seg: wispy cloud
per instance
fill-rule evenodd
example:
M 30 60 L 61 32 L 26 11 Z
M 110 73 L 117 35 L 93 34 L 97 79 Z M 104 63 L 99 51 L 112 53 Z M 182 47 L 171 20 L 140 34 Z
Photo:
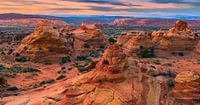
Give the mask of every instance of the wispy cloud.
M 187 4 L 193 6 L 200 6 L 200 1 L 194 0 L 152 0 L 149 2 L 159 3 L 166 4 L 170 3 L 177 4 Z
M 15 3 L 23 5 L 35 5 L 39 4 L 52 5 L 59 5 L 56 3 L 52 3 L 39 1 L 29 0 L 4 0 L 4 2 L 8 2 Z
M 120 6 L 142 6 L 140 5 L 134 4 L 127 2 L 121 2 L 117 0 L 61 0 L 64 1 L 68 1 L 75 2 L 88 3 L 102 4 L 108 4 Z

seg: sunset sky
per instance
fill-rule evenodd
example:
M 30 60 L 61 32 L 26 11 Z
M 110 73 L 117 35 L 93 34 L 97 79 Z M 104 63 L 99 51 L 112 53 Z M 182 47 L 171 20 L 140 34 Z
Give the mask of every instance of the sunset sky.
M 146 15 L 150 14 L 167 15 L 187 15 L 200 16 L 200 0 L 0 0 L 0 13 L 16 13 L 37 14 L 41 14 L 62 15 Z

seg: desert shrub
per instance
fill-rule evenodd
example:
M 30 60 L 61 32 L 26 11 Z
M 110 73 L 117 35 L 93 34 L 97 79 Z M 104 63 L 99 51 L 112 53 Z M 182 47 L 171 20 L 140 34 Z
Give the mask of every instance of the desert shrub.
M 184 53 L 180 52 L 177 54 L 180 56 L 184 56 Z
M 159 60 L 154 61 L 153 63 L 158 65 L 161 64 Z
M 50 84 L 55 82 L 55 80 L 53 79 L 48 79 L 50 80 L 42 81 L 40 84 L 41 86 L 45 84 Z
M 90 63 L 94 61 L 91 59 L 86 59 L 85 61 L 86 63 Z
M 88 43 L 84 43 L 83 46 L 85 48 L 90 48 L 90 45 Z
M 61 69 L 63 70 L 67 67 L 63 67 Z
M 85 56 L 77 56 L 76 59 L 78 61 L 83 61 L 87 59 L 87 57 Z
M 4 71 L 6 68 L 2 65 L 0 65 L 0 71 Z
M 110 37 L 108 40 L 110 44 L 113 44 L 117 42 L 113 37 Z
M 89 50 L 88 52 L 90 56 L 97 58 L 100 56 L 99 52 L 93 50 Z
M 87 70 L 85 67 L 77 67 L 77 68 L 79 72 L 83 72 Z
M 51 60 L 46 59 L 44 62 L 45 65 L 51 65 L 52 64 Z
M 7 54 L 10 55 L 11 53 L 12 55 L 13 49 L 9 49 Z
M 24 56 L 21 56 L 14 59 L 18 62 L 26 62 L 30 60 L 30 59 Z
M 167 86 L 171 88 L 175 86 L 175 84 L 174 79 L 168 79 L 167 82 Z
M 42 72 L 40 70 L 32 68 L 27 68 L 23 69 L 24 74 L 25 73 L 30 72 Z
M 13 72 L 20 72 L 24 69 L 19 65 L 14 65 L 9 69 Z
M 17 53 L 16 52 L 15 57 L 19 57 L 20 55 L 21 54 Z
M 68 70 L 72 70 L 72 68 L 68 68 Z
M 67 57 L 65 57 L 61 58 L 60 62 L 58 63 L 62 65 L 66 63 L 71 62 L 71 60 L 69 56 Z
M 141 58 L 152 58 L 156 57 L 156 56 L 152 50 L 148 49 L 141 49 L 137 55 Z
M 6 89 L 8 91 L 13 91 L 20 90 L 15 86 L 11 86 Z
M 99 47 L 100 49 L 104 49 L 106 47 L 104 45 L 100 45 Z
M 64 75 L 60 75 L 60 76 L 56 78 L 56 80 L 60 80 L 66 78 L 66 76 Z
M 25 46 L 24 49 L 24 51 L 27 51 L 28 49 L 29 48 Z

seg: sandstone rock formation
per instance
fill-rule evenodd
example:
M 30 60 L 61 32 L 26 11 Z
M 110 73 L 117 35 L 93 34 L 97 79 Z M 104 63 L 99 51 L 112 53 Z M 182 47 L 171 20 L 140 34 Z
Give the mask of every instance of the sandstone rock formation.
M 200 53 L 200 41 L 199 41 L 196 47 L 196 52 Z
M 0 81 L 1 85 L 0 83 L 0 89 L 4 87 L 8 86 L 7 81 L 5 80 L 6 79 L 1 76 L 0 77 Z
M 187 23 L 187 22 L 179 20 L 178 20 L 173 28 L 169 29 L 169 31 L 165 32 L 161 31 L 155 32 L 154 31 L 152 35 L 154 43 L 155 42 L 159 42 L 159 48 L 165 49 L 168 50 L 190 50 L 190 51 L 194 49 L 196 44 L 197 44 L 198 40 L 197 36 L 193 33 Z
M 79 43 L 82 42 L 82 44 L 76 45 L 77 48 L 76 49 L 80 49 L 84 43 L 86 43 L 92 46 L 93 47 L 98 47 L 102 45 L 106 45 L 108 42 L 107 37 L 102 34 L 101 30 L 97 29 L 96 28 L 95 26 L 91 25 L 82 24 L 79 29 L 78 29 L 72 32 L 75 33 L 75 37 L 77 41 L 75 42 Z M 78 46 L 81 46 L 79 48 L 78 47 Z
M 32 58 L 35 59 L 46 56 L 56 54 L 70 54 L 73 50 L 73 45 L 74 41 L 73 34 L 68 32 L 66 33 L 63 32 L 61 33 L 55 28 L 51 22 L 46 21 L 42 21 L 37 24 L 37 25 L 34 32 L 30 35 L 29 35 L 22 40 L 21 45 L 17 48 L 16 52 L 20 53 L 21 54 Z
M 200 101 L 200 74 L 198 72 L 192 71 L 184 71 L 186 72 L 182 72 L 177 75 L 175 79 L 175 86 L 169 96 L 170 98 L 166 104 L 169 105 L 176 105 L 180 104 L 185 105 L 198 105 Z

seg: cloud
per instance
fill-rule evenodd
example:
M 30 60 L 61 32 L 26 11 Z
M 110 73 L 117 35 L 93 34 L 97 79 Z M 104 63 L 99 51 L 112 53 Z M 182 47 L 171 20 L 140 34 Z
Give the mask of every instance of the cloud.
M 52 3 L 39 1 L 27 0 L 4 0 L 4 2 L 8 2 L 15 3 L 23 5 L 35 5 L 39 4 L 52 5 L 59 5 L 56 3 Z
M 140 5 L 136 5 L 131 3 L 125 2 L 121 2 L 117 0 L 61 0 L 64 1 L 68 1 L 75 2 L 88 3 L 102 4 L 109 4 L 119 6 L 142 6 Z
M 151 0 L 150 2 L 158 3 L 165 4 L 171 3 L 176 4 L 187 4 L 193 6 L 200 6 L 200 2 L 196 0 Z
M 78 11 L 83 10 L 85 9 L 77 8 L 52 8 L 48 9 L 45 10 L 47 10 L 60 11 Z

